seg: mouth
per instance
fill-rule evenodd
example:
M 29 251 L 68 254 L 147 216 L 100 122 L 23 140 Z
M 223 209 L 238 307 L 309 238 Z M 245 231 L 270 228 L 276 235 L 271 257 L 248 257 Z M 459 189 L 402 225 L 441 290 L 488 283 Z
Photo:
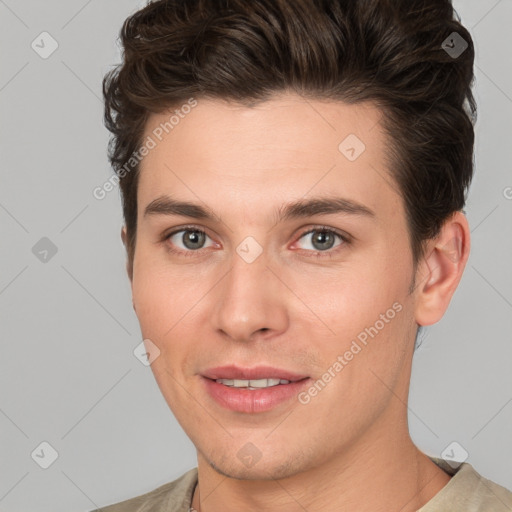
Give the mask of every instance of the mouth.
M 268 411 L 293 400 L 303 388 L 309 384 L 310 377 L 283 369 L 268 367 L 245 368 L 234 366 L 227 366 L 209 369 L 201 374 L 207 393 L 216 403 L 229 410 L 245 413 L 258 413 Z
M 239 379 L 216 379 L 215 382 L 222 384 L 226 386 L 241 389 L 246 389 L 251 390 L 262 389 L 276 386 L 289 384 L 291 381 L 284 379 L 263 378 L 261 379 L 253 379 L 249 380 Z

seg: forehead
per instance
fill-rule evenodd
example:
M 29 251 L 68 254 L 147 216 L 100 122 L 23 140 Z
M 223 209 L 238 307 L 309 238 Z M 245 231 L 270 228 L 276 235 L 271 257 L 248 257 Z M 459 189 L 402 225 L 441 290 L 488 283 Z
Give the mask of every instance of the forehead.
M 318 196 L 335 194 L 366 205 L 373 210 L 384 210 L 388 213 L 396 212 L 401 203 L 394 181 L 390 178 L 386 158 L 386 137 L 379 123 L 382 113 L 376 106 L 369 104 L 350 105 L 343 102 L 305 99 L 293 94 L 282 94 L 251 107 L 219 100 L 198 99 L 196 107 L 180 109 L 180 105 L 161 113 L 151 115 L 146 126 L 144 139 L 152 138 L 154 146 L 141 162 L 138 196 L 139 210 L 157 197 L 168 194 L 196 202 L 203 201 L 215 211 L 251 212 L 251 218 L 266 205 L 270 208 L 281 203 L 311 195 Z

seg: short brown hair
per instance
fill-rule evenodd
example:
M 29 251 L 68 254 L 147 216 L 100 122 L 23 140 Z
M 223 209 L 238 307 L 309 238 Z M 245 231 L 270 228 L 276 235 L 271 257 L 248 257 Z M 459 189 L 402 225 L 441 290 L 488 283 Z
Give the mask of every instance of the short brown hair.
M 404 200 L 414 262 L 422 255 L 423 241 L 436 237 L 443 222 L 453 213 L 462 210 L 473 173 L 474 123 L 476 108 L 472 93 L 474 50 L 470 33 L 459 23 L 450 0 L 160 0 L 151 2 L 125 20 L 120 35 L 125 61 L 106 74 L 103 80 L 106 126 L 112 134 L 109 144 L 109 160 L 120 179 L 130 272 L 133 264 L 137 224 L 137 193 L 139 165 L 129 158 L 140 147 L 148 115 L 185 102 L 192 97 L 233 100 L 248 105 L 270 99 L 273 93 L 291 90 L 305 97 L 338 100 L 350 103 L 373 101 L 384 113 L 381 124 L 390 138 L 389 163 L 390 172 Z M 457 45 L 468 45 L 459 56 L 444 50 L 443 43 L 455 33 Z

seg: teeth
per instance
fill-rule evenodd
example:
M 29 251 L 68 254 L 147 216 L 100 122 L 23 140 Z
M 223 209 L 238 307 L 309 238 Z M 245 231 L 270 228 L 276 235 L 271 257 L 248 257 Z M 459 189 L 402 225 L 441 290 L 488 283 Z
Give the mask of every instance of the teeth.
M 272 387 L 281 384 L 288 384 L 290 381 L 283 379 L 275 379 L 272 378 L 268 379 L 254 379 L 250 380 L 234 379 L 217 379 L 216 382 L 232 387 L 254 389 L 259 389 L 263 388 Z
M 259 379 L 257 380 L 250 380 L 249 383 L 250 387 L 259 388 L 271 387 L 280 384 L 280 380 L 278 379 Z

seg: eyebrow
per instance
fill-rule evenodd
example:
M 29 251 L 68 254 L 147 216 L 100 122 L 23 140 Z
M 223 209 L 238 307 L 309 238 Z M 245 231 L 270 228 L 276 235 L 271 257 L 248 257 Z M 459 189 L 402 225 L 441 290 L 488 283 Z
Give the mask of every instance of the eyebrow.
M 375 213 L 367 207 L 351 200 L 337 197 L 318 197 L 305 200 L 304 199 L 282 205 L 276 210 L 277 222 L 300 218 L 305 218 L 317 215 L 344 214 L 358 215 L 370 217 L 375 217 Z M 180 216 L 213 221 L 218 219 L 218 216 L 208 207 L 186 201 L 180 201 L 168 196 L 160 196 L 148 204 L 144 211 L 144 216 L 155 215 L 159 215 Z

